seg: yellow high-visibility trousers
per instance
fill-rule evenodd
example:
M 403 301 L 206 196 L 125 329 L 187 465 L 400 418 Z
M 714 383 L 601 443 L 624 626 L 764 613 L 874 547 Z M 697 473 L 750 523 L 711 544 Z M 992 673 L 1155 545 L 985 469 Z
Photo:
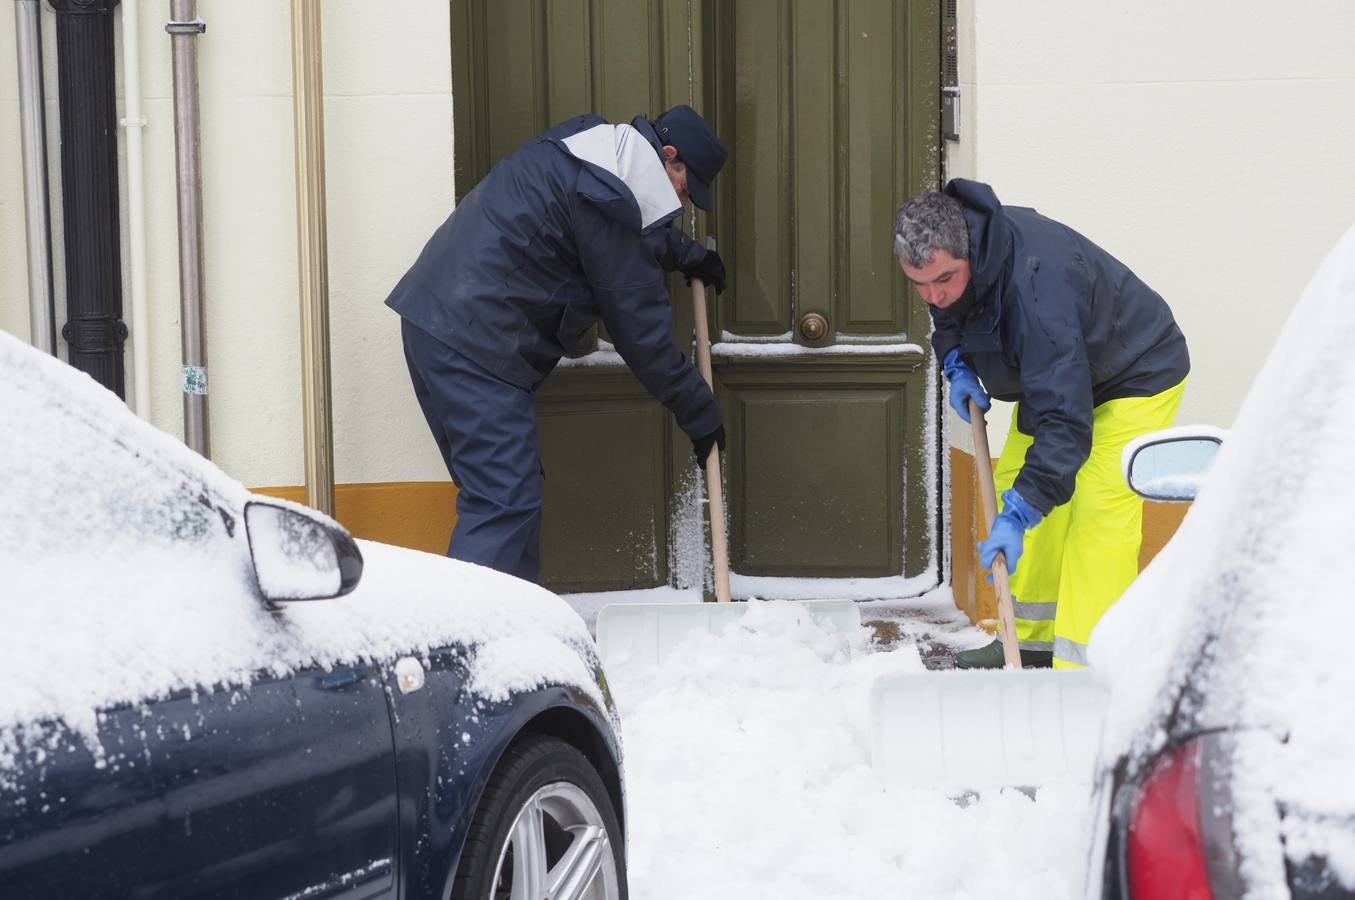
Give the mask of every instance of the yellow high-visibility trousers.
M 1110 400 L 1093 409 L 1093 440 L 1090 455 L 1076 476 L 1075 491 L 1070 501 L 1054 509 L 1025 536 L 1024 550 L 1010 581 L 1020 648 L 1053 652 L 1055 668 L 1086 666 L 1086 648 L 1094 626 L 1138 575 L 1138 560 L 1142 537 L 1143 501 L 1129 489 L 1121 469 L 1122 450 L 1131 440 L 1145 433 L 1172 426 L 1180 404 L 1186 380 L 1156 395 Z M 1017 428 L 1019 403 L 994 475 L 998 497 L 1012 487 L 1034 439 Z

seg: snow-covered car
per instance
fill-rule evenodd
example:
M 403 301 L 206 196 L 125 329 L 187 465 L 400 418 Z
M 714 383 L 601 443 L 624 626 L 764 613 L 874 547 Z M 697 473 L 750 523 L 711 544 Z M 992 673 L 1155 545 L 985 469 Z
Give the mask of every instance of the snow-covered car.
M 1178 532 L 1096 629 L 1090 650 L 1092 666 L 1111 692 L 1098 766 L 1085 896 L 1122 900 L 1189 898 L 1355 898 L 1355 660 L 1352 656 L 1350 558 L 1355 516 L 1355 483 L 1349 475 L 1355 406 L 1355 232 L 1352 227 L 1321 266 L 1279 337 L 1228 433 L 1182 429 L 1148 438 L 1125 453 L 1130 485 L 1150 498 L 1195 500 Z
M 0 897 L 324 897 L 625 898 L 623 766 L 615 713 L 586 625 L 562 600 L 541 588 L 478 566 L 352 538 L 338 523 L 303 506 L 252 494 L 209 462 L 133 416 L 118 399 L 81 373 L 0 331 Z

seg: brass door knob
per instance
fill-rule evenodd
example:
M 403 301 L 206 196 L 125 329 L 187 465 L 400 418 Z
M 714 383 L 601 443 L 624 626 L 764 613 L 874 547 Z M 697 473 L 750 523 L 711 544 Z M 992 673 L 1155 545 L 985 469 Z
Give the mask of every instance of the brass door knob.
M 799 333 L 806 341 L 815 342 L 822 340 L 828 336 L 829 330 L 829 322 L 825 316 L 817 312 L 810 312 L 801 317 L 798 324 Z

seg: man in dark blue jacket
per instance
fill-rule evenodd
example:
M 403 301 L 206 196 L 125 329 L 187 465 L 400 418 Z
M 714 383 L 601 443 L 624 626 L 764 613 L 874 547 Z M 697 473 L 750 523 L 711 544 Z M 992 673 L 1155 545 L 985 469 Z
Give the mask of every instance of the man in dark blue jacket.
M 456 524 L 447 555 L 536 581 L 539 573 L 539 541 L 543 487 L 536 429 L 534 392 L 563 356 L 575 354 L 591 326 L 602 320 L 620 354 L 651 394 L 669 408 L 692 442 L 698 463 L 724 441 L 723 418 L 713 394 L 675 340 L 664 272 L 681 271 L 722 291 L 725 269 L 716 252 L 704 250 L 673 225 L 688 198 L 708 209 L 710 184 L 727 156 L 711 126 L 688 106 L 677 106 L 651 122 L 643 116 L 618 126 L 590 114 L 571 119 L 534 138 L 497 164 L 437 230 L 385 303 L 402 316 L 403 346 L 416 395 L 458 490 Z
M 1009 567 L 1023 665 L 1086 666 L 1086 646 L 1096 622 L 1137 575 L 1143 504 L 1127 487 L 1120 470 L 1121 451 L 1133 437 L 1172 425 L 1190 367 L 1186 342 L 1164 300 L 1115 258 L 1073 230 L 1030 209 L 1002 205 L 988 185 L 956 178 L 942 192 L 919 195 L 900 208 L 895 227 L 895 252 L 903 270 L 931 310 L 934 350 L 949 382 L 951 406 L 968 423 L 970 398 L 986 411 L 990 396 L 1015 403 L 1012 425 L 994 476 L 1002 509 L 979 552 L 986 569 L 1002 551 Z M 958 655 L 959 667 L 1000 667 L 1004 659 L 1000 642 Z

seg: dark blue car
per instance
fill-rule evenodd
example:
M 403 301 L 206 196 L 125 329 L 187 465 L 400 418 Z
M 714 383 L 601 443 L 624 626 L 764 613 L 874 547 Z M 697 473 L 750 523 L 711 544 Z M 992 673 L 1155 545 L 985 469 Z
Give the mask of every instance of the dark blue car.
M 480 567 L 352 538 L 339 524 L 306 507 L 254 495 L 178 442 L 137 420 L 117 399 L 84 376 L 0 331 L 0 606 L 0 897 L 491 898 L 625 898 L 624 784 L 615 714 L 585 623 L 560 599 L 537 587 Z

